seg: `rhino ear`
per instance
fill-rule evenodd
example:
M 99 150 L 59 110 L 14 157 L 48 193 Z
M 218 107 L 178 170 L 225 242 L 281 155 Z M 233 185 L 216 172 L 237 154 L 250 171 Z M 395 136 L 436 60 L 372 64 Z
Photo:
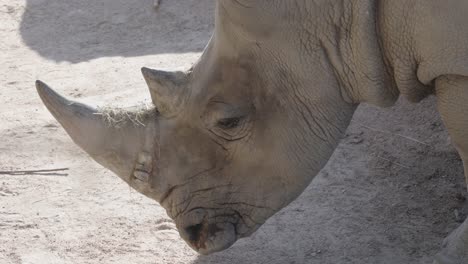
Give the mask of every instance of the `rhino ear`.
M 186 84 L 188 81 L 188 75 L 183 72 L 169 72 L 151 69 L 144 67 L 141 70 L 145 80 L 149 88 L 152 100 L 159 112 L 164 116 L 169 116 L 175 114 L 185 100 L 186 94 Z

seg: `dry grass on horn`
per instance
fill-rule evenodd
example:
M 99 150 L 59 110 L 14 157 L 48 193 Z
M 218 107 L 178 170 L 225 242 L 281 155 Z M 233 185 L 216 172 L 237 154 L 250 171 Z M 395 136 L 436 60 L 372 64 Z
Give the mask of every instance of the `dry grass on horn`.
M 128 126 L 130 124 L 134 126 L 145 126 L 146 121 L 150 118 L 155 118 L 158 112 L 155 107 L 147 104 L 143 104 L 135 107 L 126 108 L 110 107 L 103 107 L 99 108 L 99 112 L 96 114 L 101 116 L 108 125 L 116 128 L 120 128 Z

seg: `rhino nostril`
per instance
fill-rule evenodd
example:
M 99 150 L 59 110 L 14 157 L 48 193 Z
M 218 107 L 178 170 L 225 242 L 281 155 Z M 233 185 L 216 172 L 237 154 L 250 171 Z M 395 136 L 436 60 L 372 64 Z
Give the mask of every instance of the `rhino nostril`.
M 195 224 L 197 225 L 193 225 L 186 228 L 185 229 L 186 232 L 190 241 L 192 242 L 196 242 L 200 240 L 202 233 L 201 235 L 203 228 L 203 224 Z

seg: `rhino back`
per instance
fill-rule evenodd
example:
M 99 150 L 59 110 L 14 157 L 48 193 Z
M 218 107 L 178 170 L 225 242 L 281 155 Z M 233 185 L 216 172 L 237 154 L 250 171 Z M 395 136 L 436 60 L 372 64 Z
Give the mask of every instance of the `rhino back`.
M 378 24 L 382 42 L 382 46 L 388 66 L 394 77 L 397 86 L 401 94 L 405 96 L 411 101 L 419 101 L 433 92 L 433 81 L 438 77 L 443 75 L 452 74 L 468 76 L 468 26 L 468 15 L 468 1 L 460 0 L 449 0 L 445 1 L 431 0 L 394 0 L 390 1 L 379 1 L 378 10 Z

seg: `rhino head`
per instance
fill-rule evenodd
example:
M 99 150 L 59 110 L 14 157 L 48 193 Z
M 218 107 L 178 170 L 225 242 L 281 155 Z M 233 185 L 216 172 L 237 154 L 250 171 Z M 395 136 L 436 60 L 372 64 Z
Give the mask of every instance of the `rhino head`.
M 207 254 L 229 248 L 237 239 L 251 235 L 271 216 L 296 198 L 325 164 L 350 120 L 355 105 L 343 101 L 335 75 L 319 62 L 320 54 L 311 59 L 309 68 L 302 67 L 304 58 L 299 51 L 288 49 L 286 39 L 270 40 L 283 32 L 275 22 L 274 14 L 261 20 L 266 24 L 259 25 L 257 21 L 239 18 L 243 7 L 235 1 L 219 1 L 217 11 L 215 32 L 199 61 L 188 72 L 167 72 L 143 68 L 142 72 L 147 83 L 156 109 L 136 112 L 104 111 L 65 99 L 39 80 L 36 85 L 43 102 L 76 143 L 98 162 L 115 173 L 136 190 L 160 203 L 175 222 L 182 238 L 198 253 Z

